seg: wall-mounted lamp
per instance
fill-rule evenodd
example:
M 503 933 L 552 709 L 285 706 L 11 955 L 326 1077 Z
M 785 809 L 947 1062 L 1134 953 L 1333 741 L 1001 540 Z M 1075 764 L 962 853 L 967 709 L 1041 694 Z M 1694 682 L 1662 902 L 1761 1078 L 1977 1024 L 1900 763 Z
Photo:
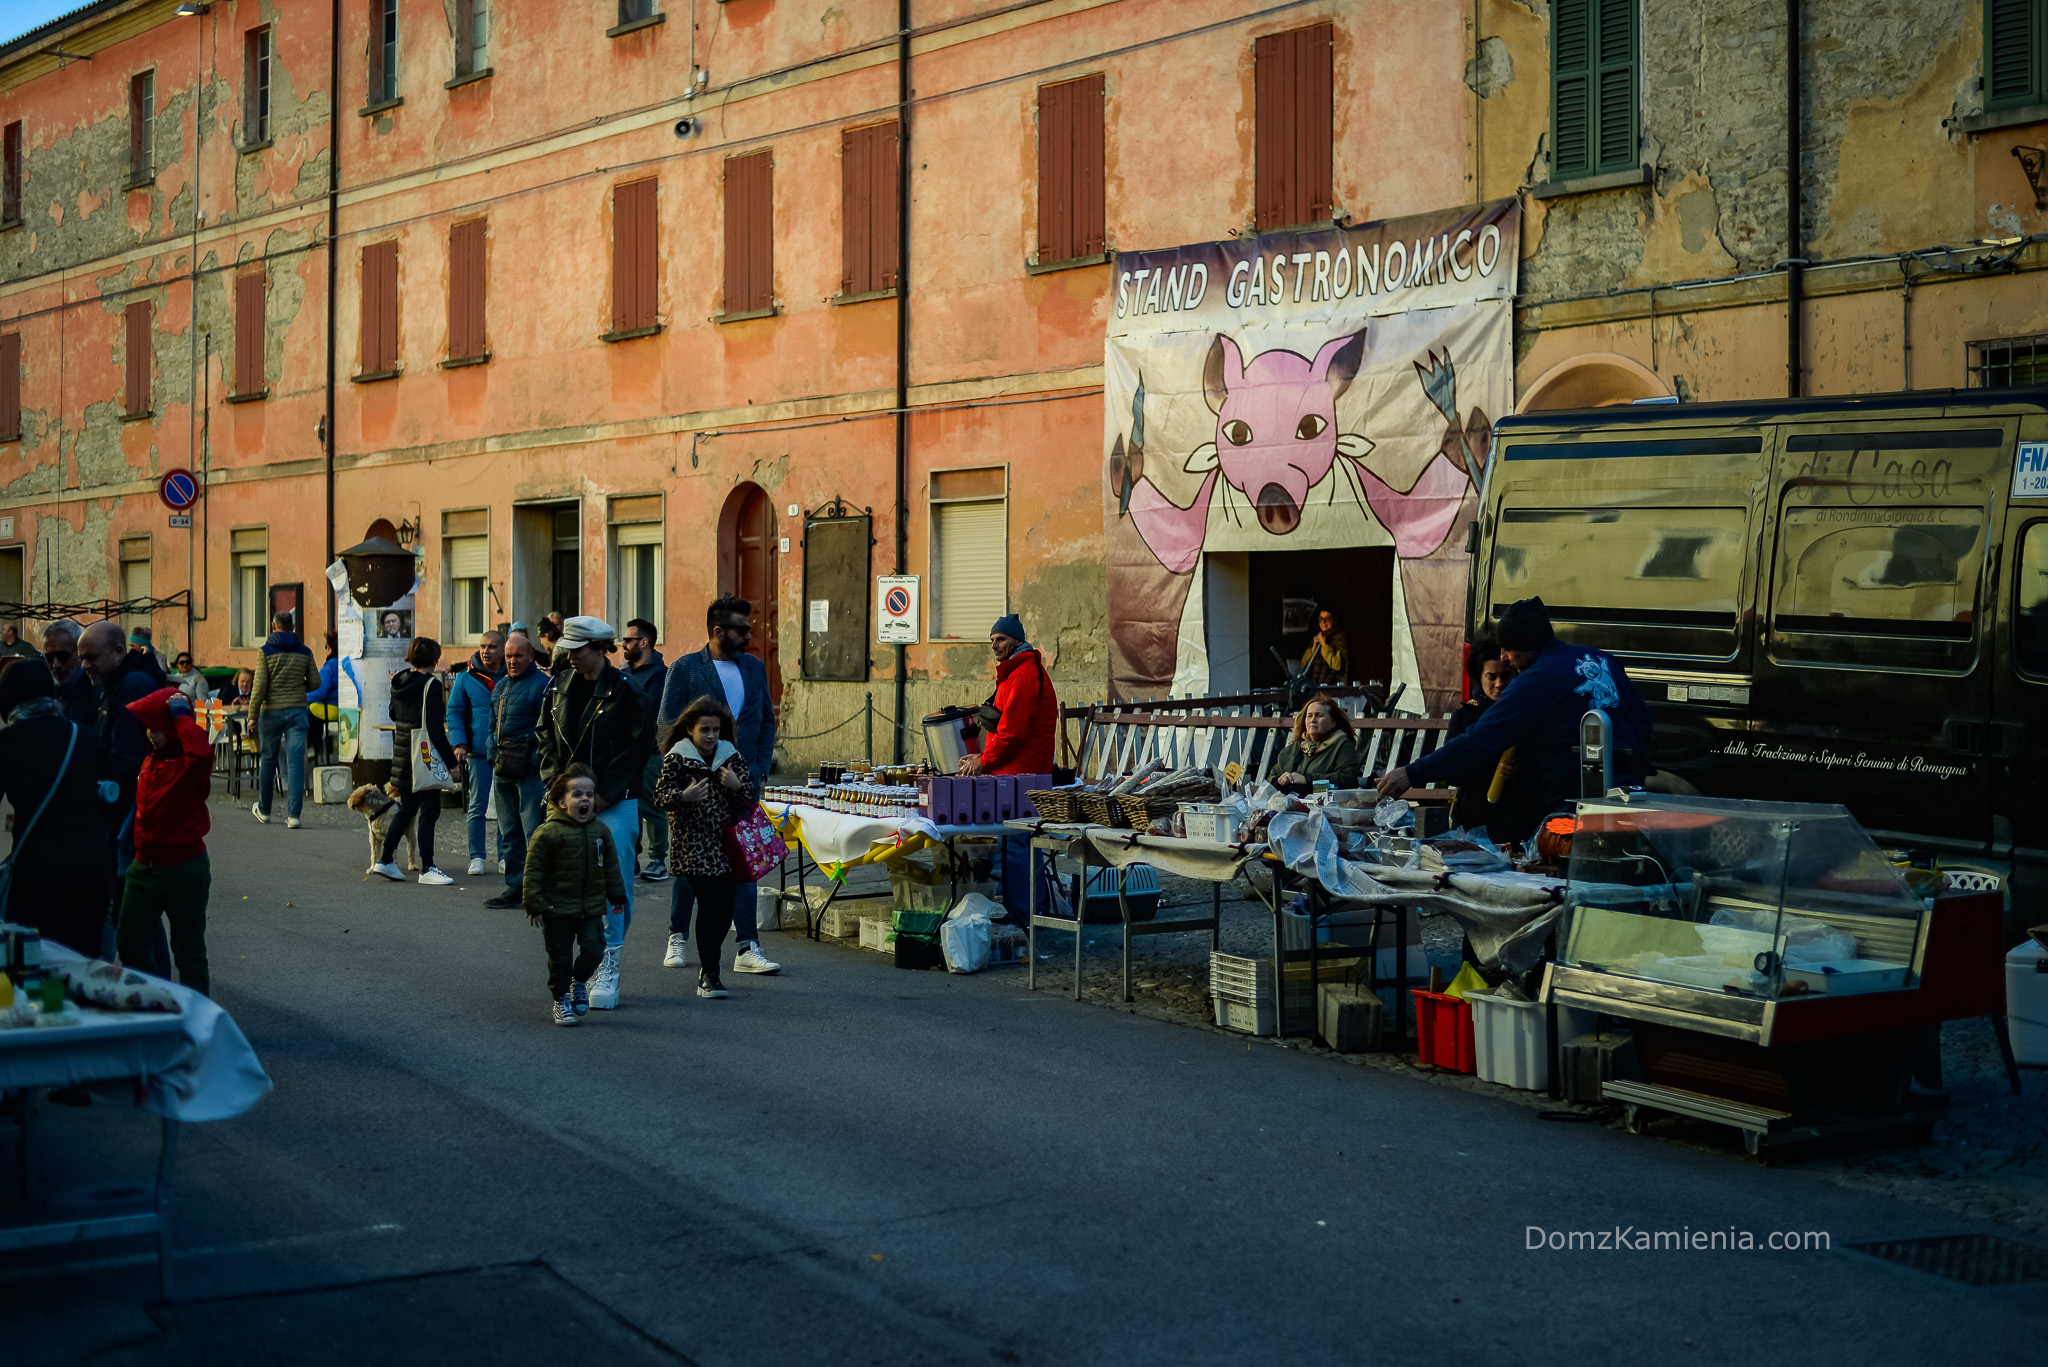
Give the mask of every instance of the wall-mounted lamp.
M 2015 146 L 2010 151 L 2020 162 L 2027 180 L 2034 193 L 2034 200 L 2037 212 L 2048 212 L 2048 190 L 2044 190 L 2043 179 L 2044 167 L 2048 167 L 2048 148 L 2033 146 Z
M 204 15 L 210 11 L 211 5 L 210 0 L 187 0 L 179 5 L 175 11 L 176 17 L 194 17 Z

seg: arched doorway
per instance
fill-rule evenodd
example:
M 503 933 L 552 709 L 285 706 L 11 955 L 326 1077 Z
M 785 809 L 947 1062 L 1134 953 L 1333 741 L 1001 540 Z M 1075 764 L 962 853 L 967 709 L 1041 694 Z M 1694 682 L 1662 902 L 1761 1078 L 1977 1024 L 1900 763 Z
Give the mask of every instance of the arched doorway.
M 1578 355 L 1557 364 L 1530 384 L 1517 410 L 1523 412 L 1596 407 L 1630 403 L 1640 399 L 1666 396 L 1671 392 L 1657 375 L 1637 361 L 1616 353 Z
M 751 483 L 741 483 L 728 496 L 719 522 L 719 593 L 735 593 L 754 604 L 754 631 L 749 650 L 763 661 L 768 677 L 771 703 L 779 707 L 783 683 L 779 667 L 778 634 L 778 527 L 774 507 L 765 491 Z

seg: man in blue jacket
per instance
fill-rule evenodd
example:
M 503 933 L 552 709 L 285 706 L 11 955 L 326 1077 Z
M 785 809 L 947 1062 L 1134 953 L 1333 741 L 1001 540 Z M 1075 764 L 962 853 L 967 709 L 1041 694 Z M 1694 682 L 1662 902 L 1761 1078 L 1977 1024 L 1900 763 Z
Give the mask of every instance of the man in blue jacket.
M 657 627 L 645 618 L 634 618 L 627 622 L 621 642 L 624 659 L 623 674 L 644 699 L 643 715 L 652 719 L 658 714 L 669 667 L 656 647 Z M 649 860 L 639 874 L 640 880 L 657 883 L 670 877 L 666 865 L 669 851 L 667 817 L 653 807 L 650 799 L 659 775 L 660 755 L 656 747 L 658 737 L 650 725 L 648 752 L 642 779 L 640 808 L 641 845 Z
M 448 737 L 457 759 L 463 762 L 466 786 L 466 809 L 469 858 L 468 875 L 475 876 L 485 874 L 486 818 L 492 794 L 493 770 L 487 755 L 492 714 L 490 704 L 492 688 L 504 677 L 504 633 L 493 630 L 483 633 L 478 651 L 472 653 L 467 669 L 455 675 L 449 693 L 446 718 Z M 500 826 L 498 859 L 502 869 L 505 863 L 506 851 L 504 828 Z
M 700 696 L 724 699 L 737 722 L 734 742 L 758 791 L 771 773 L 777 726 L 768 695 L 768 677 L 762 661 L 746 651 L 752 634 L 750 602 L 733 594 L 712 601 L 707 612 L 707 645 L 704 650 L 685 655 L 670 665 L 662 693 L 656 736 L 657 749 L 686 707 Z M 733 921 L 738 953 L 733 967 L 740 972 L 772 974 L 780 968 L 759 951 L 756 885 L 747 882 L 738 886 Z M 695 895 L 687 878 L 673 882 L 671 928 L 664 967 L 682 967 Z
M 528 842 L 545 819 L 545 790 L 538 751 L 538 730 L 550 678 L 536 663 L 533 643 L 522 633 L 512 633 L 504 643 L 505 676 L 493 686 L 484 755 L 493 772 L 492 793 L 501 844 L 501 858 L 507 890 L 484 905 L 501 909 L 522 907 L 523 870 Z
M 1607 713 L 1614 728 L 1614 779 L 1619 786 L 1641 785 L 1647 774 L 1651 726 L 1647 707 L 1620 662 L 1606 652 L 1559 641 L 1540 597 L 1512 603 L 1503 613 L 1495 637 L 1518 673 L 1475 724 L 1431 753 L 1380 777 L 1376 785 L 1381 798 L 1398 797 L 1415 784 L 1485 782 L 1484 759 L 1516 746 L 1518 764 L 1547 815 L 1579 796 L 1578 752 L 1579 724 L 1585 712 L 1598 707 Z M 1496 831 L 1495 839 L 1525 839 L 1531 832 Z

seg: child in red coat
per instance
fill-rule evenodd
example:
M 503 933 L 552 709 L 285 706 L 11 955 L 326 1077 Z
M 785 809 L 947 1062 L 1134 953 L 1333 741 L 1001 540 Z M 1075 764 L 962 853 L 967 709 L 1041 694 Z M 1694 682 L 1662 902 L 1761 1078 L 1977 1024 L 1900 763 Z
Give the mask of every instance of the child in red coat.
M 211 790 L 212 751 L 204 731 L 197 725 L 191 701 L 176 689 L 167 686 L 127 705 L 145 731 L 152 752 L 143 762 L 137 783 L 134 819 L 134 858 L 128 869 L 117 922 L 117 950 L 124 965 L 149 965 L 153 927 L 160 914 L 168 919 L 170 943 L 180 982 L 201 994 L 211 994 L 205 939 L 206 908 L 210 892 L 210 867 L 204 841 L 211 824 L 206 802 Z

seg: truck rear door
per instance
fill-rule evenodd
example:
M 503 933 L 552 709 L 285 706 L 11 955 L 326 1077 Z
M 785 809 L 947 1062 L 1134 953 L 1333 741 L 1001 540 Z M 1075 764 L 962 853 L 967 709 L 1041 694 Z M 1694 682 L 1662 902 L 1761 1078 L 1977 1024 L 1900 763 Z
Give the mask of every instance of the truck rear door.
M 2048 424 L 2034 420 L 2024 429 L 2018 447 L 2001 545 L 2002 571 L 1998 593 L 2000 658 L 1994 664 L 1994 702 L 1985 740 L 2001 773 L 1992 809 L 1993 856 L 2012 859 L 2015 900 L 2022 927 L 2040 923 L 2048 896 L 2048 439 Z

